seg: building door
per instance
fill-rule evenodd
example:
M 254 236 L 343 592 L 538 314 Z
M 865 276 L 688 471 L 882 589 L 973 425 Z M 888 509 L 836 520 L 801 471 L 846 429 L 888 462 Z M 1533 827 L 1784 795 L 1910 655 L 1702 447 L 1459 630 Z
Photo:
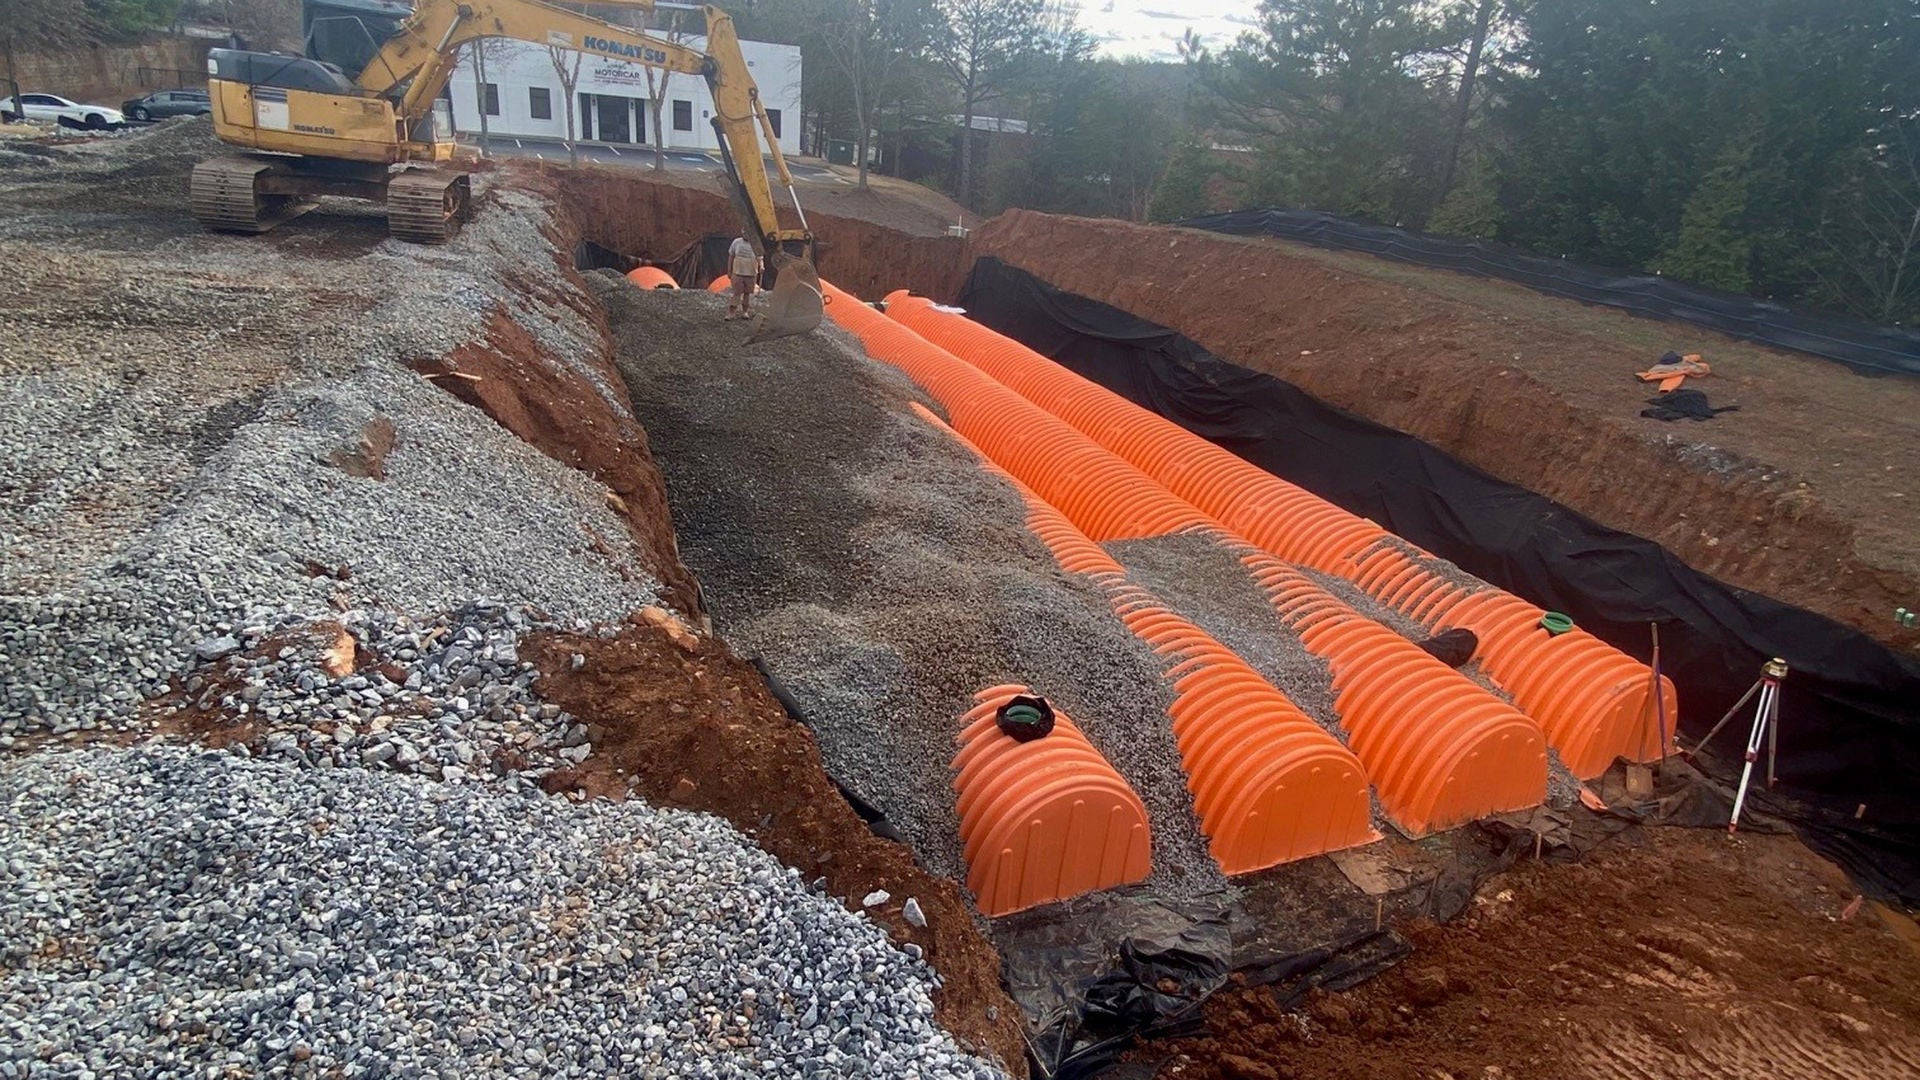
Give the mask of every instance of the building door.
M 644 100 L 615 95 L 580 93 L 580 103 L 582 139 L 625 145 L 637 145 L 645 142 L 646 104 Z

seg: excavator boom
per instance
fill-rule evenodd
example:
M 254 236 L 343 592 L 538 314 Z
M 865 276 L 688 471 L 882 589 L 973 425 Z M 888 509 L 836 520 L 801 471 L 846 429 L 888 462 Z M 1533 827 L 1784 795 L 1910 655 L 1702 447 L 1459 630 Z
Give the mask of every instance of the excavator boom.
M 259 233 L 309 208 L 324 194 L 386 201 L 392 233 L 402 239 L 436 244 L 450 238 L 470 213 L 469 180 L 450 166 L 454 146 L 450 108 L 440 96 L 462 48 L 486 38 L 506 38 L 704 78 L 715 104 L 713 123 L 744 232 L 780 276 L 756 339 L 806 332 L 819 324 L 823 309 L 812 261 L 812 241 L 792 181 L 729 16 L 712 6 L 698 8 L 706 20 L 703 50 L 536 0 L 306 0 L 307 57 L 215 49 L 208 63 L 216 135 L 250 152 L 204 162 L 195 168 L 192 195 L 195 214 L 208 228 Z M 792 200 L 799 227 L 783 228 L 762 148 Z M 605 6 L 653 10 L 652 0 L 605 0 Z M 350 76 L 335 59 L 358 67 Z

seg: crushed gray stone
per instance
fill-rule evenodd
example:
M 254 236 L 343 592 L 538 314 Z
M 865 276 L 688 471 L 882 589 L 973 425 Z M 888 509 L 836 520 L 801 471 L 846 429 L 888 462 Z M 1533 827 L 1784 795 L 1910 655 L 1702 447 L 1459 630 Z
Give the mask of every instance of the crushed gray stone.
M 935 972 L 890 943 L 881 928 L 816 891 L 717 818 L 629 803 L 579 803 L 355 769 L 311 771 L 178 747 L 47 752 L 0 764 L 0 1075 L 186 1078 L 229 1074 L 378 1076 L 996 1077 L 997 1067 L 961 1052 L 934 1020 Z

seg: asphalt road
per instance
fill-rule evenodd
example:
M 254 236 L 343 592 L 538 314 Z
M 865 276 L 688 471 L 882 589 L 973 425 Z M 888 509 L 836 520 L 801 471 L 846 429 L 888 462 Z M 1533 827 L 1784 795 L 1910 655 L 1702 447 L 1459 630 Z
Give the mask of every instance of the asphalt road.
M 711 173 L 722 172 L 723 166 L 718 158 L 703 152 L 671 149 L 661 152 L 649 147 L 618 147 L 610 145 L 581 143 L 579 147 L 579 159 L 611 165 L 650 169 L 657 167 L 672 170 Z M 489 152 L 497 156 L 528 157 L 543 160 L 566 160 L 569 154 L 563 140 L 502 136 L 493 136 L 488 141 Z M 825 167 L 800 163 L 788 158 L 788 169 L 796 178 L 817 183 L 846 183 L 844 179 Z M 461 141 L 477 145 L 478 139 L 468 136 Z

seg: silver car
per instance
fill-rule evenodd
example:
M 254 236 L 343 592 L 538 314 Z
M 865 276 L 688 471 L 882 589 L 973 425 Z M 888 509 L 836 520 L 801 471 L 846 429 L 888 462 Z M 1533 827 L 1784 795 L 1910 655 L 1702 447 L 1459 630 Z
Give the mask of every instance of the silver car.
M 180 116 L 207 115 L 211 113 L 210 96 L 206 90 L 179 89 L 157 91 L 123 103 L 122 110 L 130 120 L 142 122 Z

